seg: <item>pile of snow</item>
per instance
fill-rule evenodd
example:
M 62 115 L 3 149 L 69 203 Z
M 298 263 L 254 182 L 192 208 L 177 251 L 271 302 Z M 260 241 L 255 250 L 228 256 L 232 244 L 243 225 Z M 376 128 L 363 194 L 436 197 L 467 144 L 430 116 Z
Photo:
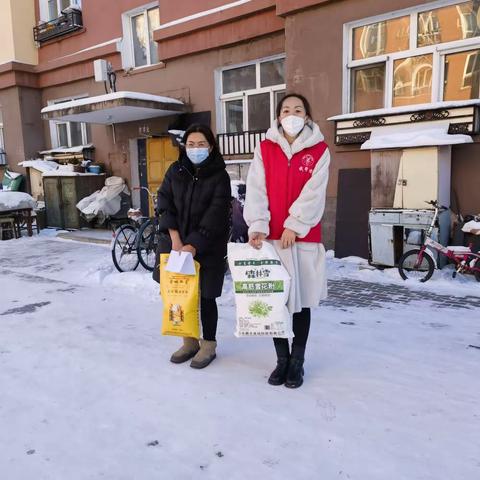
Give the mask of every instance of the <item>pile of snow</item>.
M 43 173 L 51 172 L 55 171 L 59 168 L 59 164 L 55 162 L 46 160 L 37 159 L 33 160 L 27 160 L 19 163 L 18 165 L 26 168 L 30 167 L 35 169 Z
M 464 224 L 463 228 L 462 226 L 462 231 L 468 233 L 472 233 L 476 235 L 480 235 L 480 221 L 476 221 L 472 220 Z
M 246 185 L 244 181 L 238 180 L 232 180 L 231 183 L 231 195 L 232 197 L 238 199 L 242 206 L 243 206 L 245 201 L 245 191 Z M 240 191 L 244 191 L 241 194 Z
M 81 172 L 77 172 L 66 170 L 57 170 L 55 171 L 47 172 L 43 173 L 42 177 L 46 177 L 67 176 L 95 176 L 102 175 L 104 174 L 99 174 L 87 172 L 85 173 Z
M 76 107 L 111 101 L 121 99 L 127 99 L 145 101 L 160 103 L 167 103 L 181 105 L 185 105 L 182 101 L 169 97 L 155 95 L 143 93 L 126 91 L 120 91 L 102 95 L 82 98 L 80 99 L 55 104 L 45 107 L 41 111 L 42 114 L 60 110 L 70 109 Z
M 23 174 L 19 173 L 8 170 L 8 175 L 12 180 L 17 178 Z
M 416 125 L 413 127 L 382 127 L 382 129 L 372 131 L 370 139 L 363 143 L 361 147 L 362 150 L 370 150 L 392 148 L 400 148 L 426 146 L 448 145 L 457 144 L 472 143 L 473 141 L 469 135 L 457 134 L 448 134 L 448 123 L 443 125 L 432 127 L 423 127 Z
M 327 275 L 329 280 L 354 279 L 361 281 L 374 283 L 396 285 L 418 291 L 423 291 L 450 296 L 456 296 L 461 297 L 471 295 L 476 296 L 480 296 L 480 283 L 476 281 L 473 275 L 461 274 L 454 279 L 452 277 L 455 270 L 453 265 L 448 265 L 440 269 L 436 269 L 432 277 L 429 281 L 422 283 L 412 279 L 405 281 L 399 276 L 398 267 L 379 269 L 369 264 L 367 260 L 363 258 L 353 256 L 339 259 L 334 257 L 334 251 L 330 249 L 327 253 Z
M 91 142 L 90 144 L 82 145 L 71 147 L 60 147 L 48 150 L 38 152 L 42 155 L 45 155 L 59 153 L 59 154 L 74 153 L 82 153 L 84 149 L 90 149 L 94 148 L 94 146 Z
M 28 194 L 23 192 L 5 191 L 0 191 L 0 211 L 6 211 L 15 209 L 30 208 L 35 208 L 36 202 L 34 198 Z
M 160 336 L 161 308 L 158 287 L 148 272 L 115 273 L 108 247 L 47 239 L 41 236 L 3 243 L 0 249 L 2 306 L 0 324 L 2 401 L 0 411 L 0 462 L 3 479 L 143 479 L 243 479 L 434 480 L 480 478 L 478 414 L 478 348 L 478 321 L 473 311 L 432 308 L 428 302 L 403 305 L 388 310 L 359 308 L 352 312 L 326 306 L 313 309 L 304 387 L 296 391 L 266 384 L 276 360 L 271 338 L 234 339 L 234 312 L 231 281 L 227 278 L 224 293 L 219 300 L 218 359 L 203 372 L 169 362 L 170 355 L 182 342 L 177 338 Z M 335 273 L 369 267 L 363 259 L 334 259 L 331 251 L 328 260 Z M 453 291 L 459 282 L 449 280 Z
M 116 214 L 121 209 L 121 192 L 130 195 L 129 190 L 125 183 L 124 178 L 113 176 L 106 179 L 104 188 L 84 198 L 78 202 L 76 206 L 84 215 L 89 221 L 96 217 L 103 219 L 108 216 Z
M 173 141 L 175 141 L 179 147 L 184 147 L 183 139 L 185 132 L 184 130 L 171 129 L 167 132 L 173 137 Z

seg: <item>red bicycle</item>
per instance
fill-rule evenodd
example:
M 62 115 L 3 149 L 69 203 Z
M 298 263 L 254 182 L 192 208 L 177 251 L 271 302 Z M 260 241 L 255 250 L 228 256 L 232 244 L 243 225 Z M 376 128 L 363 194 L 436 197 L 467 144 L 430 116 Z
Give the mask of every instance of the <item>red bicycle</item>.
M 432 250 L 447 257 L 456 267 L 452 277 L 455 278 L 458 273 L 466 273 L 473 274 L 476 280 L 480 282 L 480 252 L 476 252 L 472 251 L 472 244 L 468 247 L 462 246 L 450 246 L 446 247 L 431 238 L 432 232 L 436 224 L 439 213 L 449 209 L 440 205 L 435 201 L 425 202 L 434 207 L 434 214 L 430 225 L 426 232 L 424 240 L 419 249 L 413 249 L 406 252 L 400 257 L 398 264 L 398 269 L 401 276 L 404 280 L 411 279 L 415 279 L 421 282 L 426 282 L 431 278 L 434 272 L 436 264 L 432 254 Z

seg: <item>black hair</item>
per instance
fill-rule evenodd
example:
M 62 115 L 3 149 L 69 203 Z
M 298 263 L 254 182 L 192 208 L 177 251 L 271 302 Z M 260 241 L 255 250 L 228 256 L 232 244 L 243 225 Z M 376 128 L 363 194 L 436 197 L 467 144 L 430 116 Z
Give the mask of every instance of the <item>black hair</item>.
M 309 118 L 312 118 L 310 105 L 308 101 L 303 95 L 295 93 L 290 93 L 282 98 L 278 103 L 276 109 L 276 118 L 280 117 L 282 107 L 285 100 L 292 97 L 299 98 L 302 102 L 304 106 L 306 113 Z
M 218 150 L 217 142 L 215 136 L 209 126 L 202 124 L 193 124 L 185 131 L 182 142 L 185 147 L 187 142 L 188 136 L 192 133 L 202 133 L 205 137 L 209 144 L 212 148 L 212 151 Z

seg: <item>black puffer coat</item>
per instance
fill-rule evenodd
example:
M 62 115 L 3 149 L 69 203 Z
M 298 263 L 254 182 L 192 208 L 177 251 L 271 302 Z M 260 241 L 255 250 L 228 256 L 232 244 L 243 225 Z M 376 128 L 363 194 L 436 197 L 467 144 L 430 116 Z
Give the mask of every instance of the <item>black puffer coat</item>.
M 196 250 L 196 259 L 200 264 L 200 282 L 201 296 L 205 298 L 215 298 L 221 295 L 225 268 L 225 259 L 230 227 L 231 205 L 231 192 L 230 179 L 225 167 L 225 163 L 220 153 L 215 148 L 208 158 L 198 168 L 194 167 L 184 152 L 181 153 L 179 160 L 170 166 L 158 191 L 157 210 L 159 214 L 159 228 L 162 233 L 157 258 L 157 265 L 154 271 L 154 280 L 159 281 L 158 259 L 159 253 L 170 253 L 171 243 L 168 229 L 178 230 L 183 243 L 192 245 Z

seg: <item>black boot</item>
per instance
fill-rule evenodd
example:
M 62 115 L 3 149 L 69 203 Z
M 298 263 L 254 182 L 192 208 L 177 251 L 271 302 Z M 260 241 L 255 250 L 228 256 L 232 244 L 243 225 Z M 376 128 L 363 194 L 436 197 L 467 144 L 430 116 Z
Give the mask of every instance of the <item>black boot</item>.
M 299 388 L 303 384 L 304 368 L 303 369 L 304 359 L 305 347 L 299 347 L 293 344 L 292 349 L 292 353 L 289 364 L 285 385 L 288 388 Z
M 274 338 L 274 345 L 276 350 L 277 356 L 277 366 L 271 374 L 268 380 L 268 384 L 277 386 L 284 384 L 286 380 L 290 357 L 289 346 L 288 340 L 283 338 Z

